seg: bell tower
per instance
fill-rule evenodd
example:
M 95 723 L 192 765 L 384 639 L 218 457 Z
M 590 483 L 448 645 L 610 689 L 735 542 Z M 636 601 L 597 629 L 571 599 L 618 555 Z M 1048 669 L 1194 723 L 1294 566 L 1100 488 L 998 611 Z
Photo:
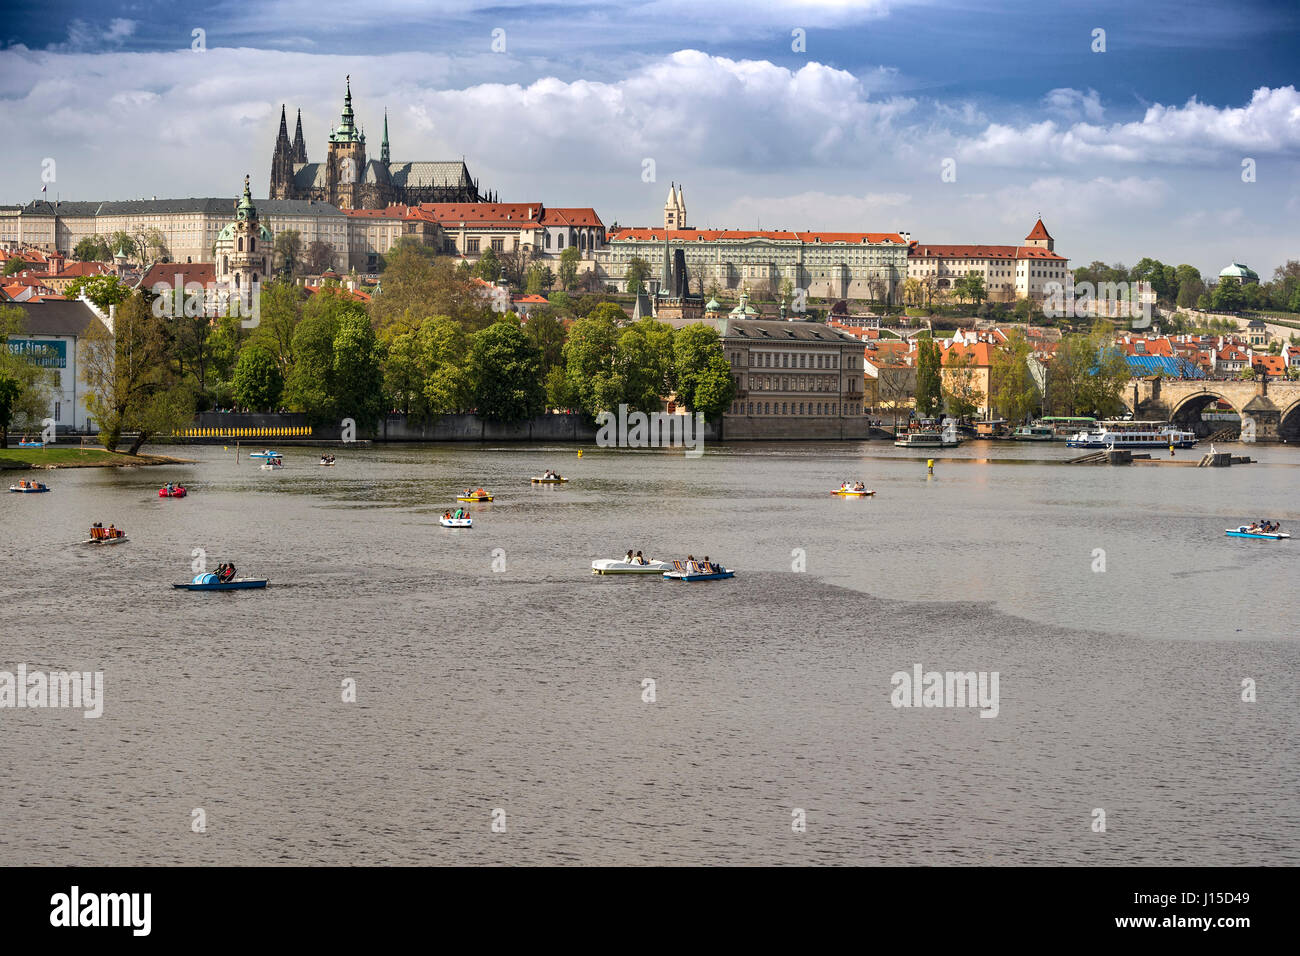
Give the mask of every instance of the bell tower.
M 362 207 L 360 189 L 365 173 L 366 162 L 365 149 L 365 134 L 357 128 L 352 106 L 349 74 L 340 125 L 331 133 L 328 148 L 327 171 L 330 201 L 341 209 L 357 209 Z

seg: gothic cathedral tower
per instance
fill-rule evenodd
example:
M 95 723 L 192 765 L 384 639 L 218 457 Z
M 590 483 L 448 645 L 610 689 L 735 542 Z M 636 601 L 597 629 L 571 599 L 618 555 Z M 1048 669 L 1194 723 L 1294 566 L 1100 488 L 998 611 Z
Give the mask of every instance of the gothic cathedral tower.
M 275 146 L 271 168 L 271 176 L 269 192 L 269 199 L 285 199 L 292 198 L 293 182 L 294 147 L 290 143 L 287 132 L 287 127 L 284 104 L 282 110 L 280 127 Z M 299 118 L 299 138 L 301 135 L 301 127 Z
M 327 172 L 330 200 L 334 205 L 343 210 L 363 208 L 361 190 L 366 168 L 365 135 L 356 127 L 350 93 L 350 76 L 347 76 L 347 90 L 340 125 L 330 136 L 328 149 Z

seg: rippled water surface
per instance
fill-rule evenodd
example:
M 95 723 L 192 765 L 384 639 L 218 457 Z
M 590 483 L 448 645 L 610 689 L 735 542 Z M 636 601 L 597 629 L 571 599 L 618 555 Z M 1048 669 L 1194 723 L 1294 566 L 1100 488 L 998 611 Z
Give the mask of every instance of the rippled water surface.
M 182 449 L 194 466 L 49 471 L 50 494 L 0 496 L 0 669 L 103 670 L 105 716 L 88 721 L 76 710 L 0 709 L 0 863 L 209 863 L 1300 863 L 1297 540 L 1279 543 L 1226 538 L 1224 528 L 1265 516 L 1300 531 L 1300 448 L 1233 446 L 1261 462 L 1227 469 L 1065 466 L 1066 448 L 972 442 L 939 458 L 929 478 L 922 458 L 881 443 L 714 446 L 698 461 L 673 453 L 520 446 L 383 446 L 340 450 L 337 468 L 318 468 L 313 449 L 287 450 L 285 470 L 269 474 L 219 447 Z M 927 670 L 999 672 L 1000 710 L 892 708 L 890 676 L 919 662 Z M 735 580 L 704 584 L 591 576 L 589 562 L 632 547 L 655 557 L 704 556 L 740 569 Z M 178 591 L 198 550 L 272 582 L 262 591 L 208 595 Z M 482 484 L 497 494 L 468 531 L 440 529 L 435 519 L 463 487 Z M 114 548 L 78 547 L 91 520 L 126 527 L 132 541 Z M 857 477 L 879 492 L 873 500 L 839 500 L 826 492 Z M 562 487 L 531 487 L 526 478 L 553 466 L 572 479 Z M 191 487 L 185 500 L 159 500 L 156 487 L 172 478 Z M 207 833 L 191 832 L 193 809 L 205 810 Z M 793 810 L 806 811 L 807 833 L 791 832 Z M 506 833 L 491 832 L 494 809 L 505 810 Z M 1096 808 L 1105 809 L 1107 832 L 1090 830 Z M 356 681 L 356 703 L 341 700 L 344 679 Z M 1245 678 L 1256 682 L 1258 700 L 1240 700 Z M 644 679 L 655 680 L 655 702 L 643 702 Z

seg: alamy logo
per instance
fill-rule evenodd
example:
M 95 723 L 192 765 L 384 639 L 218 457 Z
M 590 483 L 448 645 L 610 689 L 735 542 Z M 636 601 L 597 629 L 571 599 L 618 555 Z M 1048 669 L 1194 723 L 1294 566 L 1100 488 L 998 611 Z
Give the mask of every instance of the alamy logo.
M 1132 329 L 1150 328 L 1152 321 L 1152 307 L 1155 297 L 1153 287 L 1149 282 L 1105 282 L 1094 284 L 1088 281 L 1080 282 L 1068 287 L 1058 281 L 1044 283 L 1043 315 L 1048 318 L 1087 318 L 1099 316 L 1120 317 L 1132 317 Z
M 997 717 L 999 710 L 999 672 L 923 672 L 923 664 L 916 663 L 911 673 L 900 671 L 892 675 L 891 703 L 894 708 L 913 707 L 936 708 L 941 707 L 979 707 L 981 718 Z
M 50 924 L 55 927 L 129 927 L 137 937 L 150 935 L 151 929 L 151 893 L 81 893 L 78 886 L 73 885 L 69 893 L 54 894 L 51 898 Z
M 629 412 L 627 404 L 619 404 L 617 416 L 608 410 L 597 413 L 596 422 L 600 427 L 595 440 L 598 447 L 637 448 L 685 447 L 687 458 L 700 458 L 703 454 L 705 424 L 703 412 L 697 412 L 694 416 L 662 413 Z
M 59 672 L 27 671 L 27 664 L 19 664 L 16 672 L 0 671 L 0 708 L 82 708 L 86 719 L 93 719 L 102 716 L 104 704 L 103 672 Z
M 227 283 L 185 283 L 183 274 L 174 274 L 174 283 L 156 282 L 150 290 L 155 296 L 152 306 L 153 315 L 158 318 L 218 316 L 227 311 L 230 316 L 240 318 L 242 328 L 256 328 L 260 323 L 261 282 L 253 279 L 245 290 L 234 289 Z

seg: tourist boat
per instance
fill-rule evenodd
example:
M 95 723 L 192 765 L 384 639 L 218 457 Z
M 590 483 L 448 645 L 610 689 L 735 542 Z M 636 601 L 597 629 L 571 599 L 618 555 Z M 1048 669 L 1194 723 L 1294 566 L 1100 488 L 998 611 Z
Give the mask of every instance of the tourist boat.
M 170 497 L 175 498 L 185 497 L 187 493 L 186 487 L 178 486 L 170 491 L 165 487 L 158 489 L 158 496 L 166 498 Z
M 115 536 L 92 537 L 82 542 L 83 545 L 114 545 L 126 542 L 129 539 L 125 533 L 120 533 Z
M 261 470 L 266 470 L 270 471 L 283 469 L 284 465 L 282 459 L 278 458 L 273 458 L 264 462 L 260 465 Z
M 41 448 L 45 447 L 45 442 L 36 442 L 18 441 L 18 447 L 27 448 Z
M 561 477 L 545 477 L 533 476 L 530 481 L 535 484 L 559 484 L 568 482 L 569 479 Z
M 472 519 L 468 517 L 462 518 L 447 517 L 443 516 L 438 519 L 440 523 L 443 527 L 452 528 L 472 528 Z
M 661 574 L 675 569 L 672 563 L 660 561 L 648 561 L 644 564 L 639 564 L 621 559 L 600 559 L 592 562 L 592 573 L 600 575 L 641 574 Z
M 857 498 L 873 496 L 877 493 L 873 490 L 861 490 L 839 489 L 831 492 L 832 495 L 848 498 Z
M 1192 448 L 1199 442 L 1197 436 L 1192 432 L 1157 423 L 1104 423 L 1088 430 L 1077 432 L 1067 440 L 1067 447 L 1108 449 L 1141 448 L 1163 448 L 1171 446 L 1178 448 Z
M 1028 425 L 1016 428 L 1012 434 L 1012 439 L 1016 441 L 1042 441 L 1049 442 L 1055 440 L 1056 436 L 1055 430 L 1051 426 L 1037 425 Z
M 1291 534 L 1283 532 L 1261 532 L 1257 531 L 1253 532 L 1248 530 L 1248 526 L 1244 525 L 1234 529 L 1225 529 L 1225 535 L 1246 538 L 1261 538 L 1273 540 L 1289 539 Z
M 708 572 L 697 570 L 689 570 L 685 562 L 679 561 L 673 561 L 674 570 L 663 573 L 663 578 L 667 580 L 675 580 L 688 582 L 718 580 L 734 577 L 736 571 L 727 569 L 721 565 L 710 562 L 709 566 L 714 570 Z M 697 563 L 693 565 L 698 569 L 701 566 Z
M 278 459 L 282 457 L 281 453 L 269 450 L 258 453 L 251 453 L 247 456 L 251 459 Z
M 895 447 L 916 448 L 940 448 L 955 447 L 959 445 L 961 440 L 954 434 L 946 434 L 940 431 L 931 429 L 923 429 L 906 432 L 895 440 Z
M 226 582 L 215 581 L 216 575 L 212 573 L 201 575 L 191 582 L 172 585 L 174 589 L 183 589 L 193 591 L 224 591 L 246 589 L 258 589 L 267 587 L 268 579 L 236 578 Z M 203 580 L 209 578 L 215 579 L 211 581 Z
M 42 483 L 32 481 L 17 485 L 10 485 L 9 492 L 30 493 L 48 492 L 50 488 Z
M 490 502 L 494 500 L 493 496 L 489 494 L 478 496 L 473 495 L 469 496 L 459 496 L 455 499 L 460 502 Z

